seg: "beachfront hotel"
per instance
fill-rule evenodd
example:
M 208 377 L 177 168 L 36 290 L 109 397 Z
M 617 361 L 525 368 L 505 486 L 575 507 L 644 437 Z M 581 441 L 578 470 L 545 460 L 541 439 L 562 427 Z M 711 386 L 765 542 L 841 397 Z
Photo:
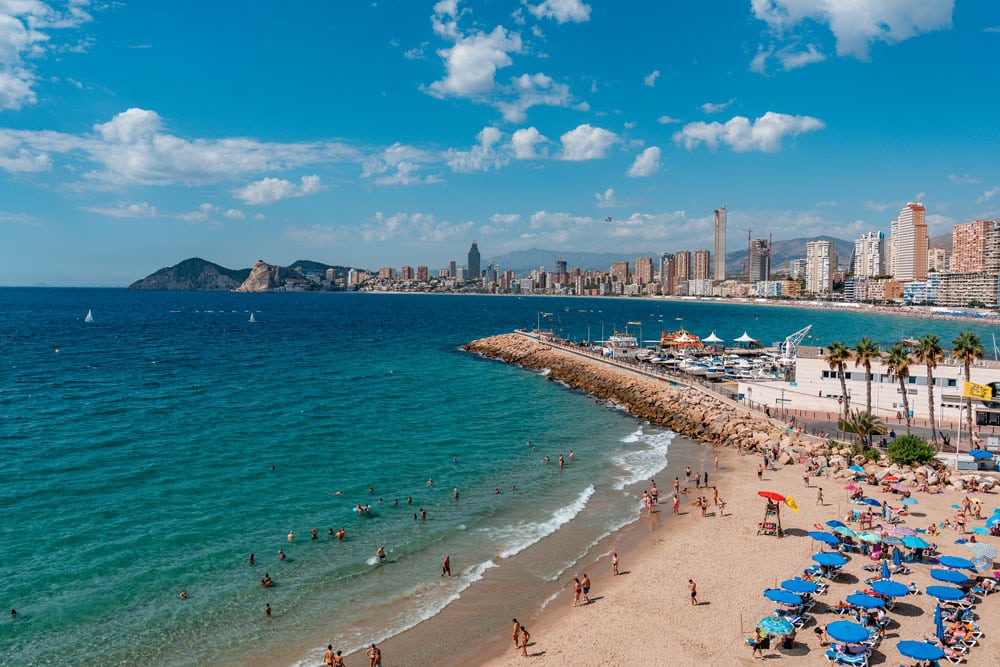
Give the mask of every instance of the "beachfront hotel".
M 928 266 L 928 237 L 925 216 L 926 208 L 921 202 L 910 202 L 903 207 L 898 216 L 890 225 L 890 273 L 899 281 L 923 280 L 927 278 Z

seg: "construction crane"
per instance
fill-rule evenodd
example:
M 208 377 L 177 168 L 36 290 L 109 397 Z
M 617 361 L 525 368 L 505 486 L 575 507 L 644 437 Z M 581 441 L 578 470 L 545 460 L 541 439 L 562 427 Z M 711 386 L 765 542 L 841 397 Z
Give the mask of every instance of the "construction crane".
M 780 346 L 783 359 L 790 361 L 794 361 L 796 357 L 799 346 L 813 326 L 810 324 L 804 328 L 787 336 Z

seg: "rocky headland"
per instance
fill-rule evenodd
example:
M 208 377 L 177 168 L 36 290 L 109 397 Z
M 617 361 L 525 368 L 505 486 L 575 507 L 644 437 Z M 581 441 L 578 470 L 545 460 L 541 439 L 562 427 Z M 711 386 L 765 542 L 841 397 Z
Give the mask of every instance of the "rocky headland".
M 517 332 L 476 340 L 462 347 L 467 351 L 535 370 L 549 369 L 548 380 L 564 382 L 569 387 L 624 406 L 634 416 L 704 443 L 741 449 L 746 452 L 777 451 L 777 464 L 788 465 L 807 460 L 832 469 L 831 476 L 848 480 L 856 475 L 847 467 L 853 464 L 866 465 L 865 458 L 853 454 L 849 445 L 815 437 L 791 428 L 786 424 L 749 411 L 738 403 L 697 385 L 669 384 L 660 379 L 604 362 L 584 351 L 556 343 L 550 344 Z M 956 475 L 942 466 L 928 465 L 913 468 L 895 465 L 884 458 L 865 467 L 880 481 L 889 474 L 898 477 L 901 483 L 913 486 L 925 484 L 932 493 L 943 486 L 963 490 L 971 480 L 981 481 L 981 474 Z

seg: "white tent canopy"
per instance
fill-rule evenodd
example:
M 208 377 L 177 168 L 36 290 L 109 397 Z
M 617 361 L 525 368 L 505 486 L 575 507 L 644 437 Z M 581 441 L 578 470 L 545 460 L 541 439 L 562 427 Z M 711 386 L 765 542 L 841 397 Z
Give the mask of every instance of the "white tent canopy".
M 703 342 L 708 343 L 720 343 L 724 341 L 724 339 L 719 338 L 713 330 L 710 335 L 702 340 Z
M 738 338 L 736 338 L 734 342 L 741 343 L 758 343 L 759 341 L 749 336 L 745 330 L 744 333 Z

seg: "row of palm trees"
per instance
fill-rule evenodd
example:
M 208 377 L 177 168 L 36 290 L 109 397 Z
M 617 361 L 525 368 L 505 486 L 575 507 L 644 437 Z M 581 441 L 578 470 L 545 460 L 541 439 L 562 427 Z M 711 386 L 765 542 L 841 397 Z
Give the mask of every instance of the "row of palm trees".
M 866 412 L 871 422 L 872 399 L 871 392 L 873 362 L 881 360 L 899 382 L 902 397 L 907 433 L 910 433 L 911 421 L 906 384 L 912 365 L 924 365 L 927 371 L 928 403 L 932 442 L 937 445 L 933 370 L 945 358 L 940 337 L 933 334 L 927 334 L 911 345 L 897 344 L 883 354 L 878 345 L 868 337 L 862 337 L 852 349 L 839 340 L 831 343 L 824 358 L 831 369 L 837 372 L 841 385 L 843 400 L 842 404 L 844 421 L 850 421 L 850 397 L 847 391 L 845 373 L 847 364 L 853 360 L 855 367 L 864 366 L 866 382 Z M 983 358 L 984 351 L 981 339 L 969 330 L 960 334 L 951 342 L 951 356 L 961 361 L 964 368 L 964 380 L 970 382 L 970 368 L 974 361 Z M 971 398 L 966 398 L 968 432 L 972 434 L 972 421 Z

